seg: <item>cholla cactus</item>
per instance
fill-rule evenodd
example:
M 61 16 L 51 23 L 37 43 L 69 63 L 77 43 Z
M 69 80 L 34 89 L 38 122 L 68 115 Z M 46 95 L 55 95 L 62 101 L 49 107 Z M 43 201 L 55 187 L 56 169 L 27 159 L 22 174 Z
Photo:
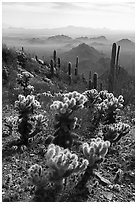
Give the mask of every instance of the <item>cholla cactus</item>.
M 71 92 L 70 92 L 63 95 L 63 102 L 59 101 L 52 102 L 54 103 L 51 105 L 51 109 L 53 109 L 57 111 L 58 113 L 63 114 L 67 114 L 65 115 L 69 114 L 70 115 L 73 111 L 84 108 L 84 104 L 87 100 L 87 99 L 84 95 L 79 93 L 77 91 Z
M 68 149 L 64 149 L 60 147 L 53 144 L 49 145 L 46 155 L 46 163 L 49 168 L 50 176 L 49 180 L 56 183 L 63 183 L 63 179 L 66 177 L 70 176 L 72 173 L 76 173 L 80 171 L 84 171 L 86 168 L 88 164 L 88 161 L 85 159 L 83 159 L 81 163 L 78 161 L 78 157 L 76 154 L 72 154 Z
M 97 138 L 95 139 L 91 139 L 91 140 L 90 144 L 86 143 L 82 143 L 84 144 L 81 146 L 83 154 L 88 161 L 89 163 L 81 179 L 76 186 L 77 188 L 82 189 L 83 189 L 87 182 L 90 178 L 91 176 L 94 177 L 96 175 L 94 169 L 98 169 L 98 164 L 100 164 L 103 160 L 108 151 L 109 145 L 110 147 L 110 143 L 109 141 L 105 141 L 105 143 L 101 138 Z
M 44 126 L 47 127 L 48 126 L 47 121 L 47 119 L 44 115 L 40 114 L 33 117 L 33 118 L 35 122 L 35 129 L 36 129 L 40 130 L 42 126 L 43 128 Z
M 39 115 L 34 117 L 34 114 L 37 109 L 41 107 L 40 103 L 36 100 L 34 95 L 29 95 L 26 97 L 22 95 L 19 95 L 18 97 L 18 101 L 15 101 L 15 107 L 19 114 L 18 121 L 18 126 L 17 124 L 18 130 L 18 131 L 20 134 L 20 140 L 19 138 L 18 142 L 15 142 L 17 146 L 25 145 L 27 146 L 29 141 L 30 140 L 28 139 L 33 137 L 42 130 L 42 126 L 45 121 L 42 115 Z M 10 143 L 13 144 L 14 144 L 14 142 Z
M 82 146 L 82 150 L 85 157 L 89 162 L 89 166 L 93 168 L 94 168 L 94 167 L 96 163 L 97 162 L 101 159 L 104 158 L 108 151 L 109 145 L 110 147 L 110 142 L 108 141 L 104 141 L 100 138 L 95 138 L 97 139 L 91 139 L 91 140 L 90 144 L 86 143 L 85 142 Z
M 111 125 L 106 125 L 104 126 L 102 131 L 103 131 L 104 140 L 108 140 L 112 143 L 119 141 L 121 138 L 122 137 L 127 134 L 130 130 L 130 126 L 127 124 L 120 122 L 119 123 L 109 124 Z
M 47 172 L 43 170 L 42 166 L 38 165 L 39 164 L 35 164 L 31 166 L 28 170 L 29 180 L 32 184 L 37 186 L 39 188 L 46 186 L 49 181 L 48 180 L 48 176 Z
M 22 95 L 19 95 L 18 97 L 18 101 L 15 101 L 15 107 L 17 111 L 18 109 L 19 114 L 24 115 L 22 114 L 27 114 L 27 115 L 35 112 L 33 111 L 36 110 L 36 109 L 41 107 L 40 103 L 36 100 L 35 101 L 35 96 L 33 95 L 29 95 L 26 97 Z
M 71 130 L 76 128 L 77 118 L 71 115 L 76 111 L 76 110 L 84 108 L 84 104 L 87 100 L 86 96 L 75 91 L 73 92 L 67 93 L 62 95 L 63 97 L 62 101 L 54 101 L 52 105 L 50 106 L 52 110 L 53 110 L 56 112 L 55 119 L 55 126 L 56 132 L 53 134 L 56 136 L 55 141 L 54 139 L 55 144 L 59 145 L 65 148 L 71 147 L 72 143 L 72 139 Z
M 97 90 L 95 89 L 90 89 L 92 90 L 88 90 L 83 93 L 83 96 L 84 94 L 87 98 L 88 103 L 89 101 L 89 106 L 92 107 L 94 107 L 92 106 L 100 102 L 101 100 L 99 96 L 99 94 Z
M 34 77 L 32 74 L 26 71 L 25 72 L 21 72 L 23 73 L 17 75 L 17 80 L 18 84 L 22 86 L 23 88 L 23 93 L 25 96 L 29 95 L 34 91 L 34 87 L 30 85 L 30 79 Z
M 115 96 L 111 93 L 106 92 L 108 91 L 102 91 L 99 93 L 100 99 L 101 97 L 102 102 L 98 104 L 98 107 L 97 107 L 100 113 L 104 114 L 104 124 L 109 124 L 116 123 L 117 118 L 117 114 L 119 110 L 123 107 L 124 100 L 122 95 L 121 94 L 118 98 L 114 97 Z

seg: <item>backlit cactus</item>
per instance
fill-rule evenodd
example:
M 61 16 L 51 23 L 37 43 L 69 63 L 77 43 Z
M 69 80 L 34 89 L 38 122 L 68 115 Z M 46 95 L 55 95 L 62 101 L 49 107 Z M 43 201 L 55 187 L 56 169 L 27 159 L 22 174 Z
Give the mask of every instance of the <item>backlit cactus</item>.
M 35 101 L 35 96 L 33 95 L 29 95 L 26 97 L 22 95 L 19 95 L 18 97 L 18 101 L 15 101 L 15 106 L 16 110 L 20 113 L 18 114 L 24 115 L 22 114 L 27 114 L 34 113 L 34 112 L 36 109 L 41 107 L 40 103 L 36 100 Z
M 71 132 L 74 128 L 75 129 L 77 122 L 77 118 L 71 115 L 76 111 L 76 110 L 84 108 L 84 105 L 87 100 L 86 96 L 75 91 L 69 93 L 63 94 L 63 98 L 62 101 L 54 101 L 50 108 L 56 112 L 55 119 L 55 123 L 54 128 L 55 126 L 56 132 L 53 134 L 55 135 L 55 139 L 53 141 L 54 144 L 61 146 L 65 148 L 70 148 L 72 144 L 73 140 L 73 133 Z
M 23 94 L 26 96 L 31 94 L 34 90 L 34 87 L 30 85 L 30 79 L 34 77 L 32 74 L 26 71 L 22 72 L 21 74 L 17 74 L 17 83 L 22 86 L 23 90 Z
M 43 187 L 47 185 L 49 181 L 48 176 L 41 166 L 37 164 L 32 165 L 28 170 L 29 180 L 33 185 L 34 185 L 38 187 L 38 188 Z
M 109 124 L 116 123 L 117 121 L 117 114 L 119 110 L 123 107 L 124 100 L 122 95 L 120 95 L 117 99 L 112 93 L 108 93 L 106 90 L 104 91 L 99 92 L 100 99 L 102 100 L 98 105 L 98 110 L 102 113 L 104 113 L 104 124 Z
M 110 147 L 110 142 L 108 141 L 104 141 L 100 138 L 95 138 L 97 139 L 91 139 L 91 140 L 90 144 L 86 143 L 85 142 L 82 146 L 82 150 L 85 157 L 89 162 L 89 166 L 94 167 L 95 163 L 99 161 L 100 159 L 104 158 L 108 151 L 109 145 Z
M 73 173 L 77 173 L 77 172 L 85 170 L 88 164 L 88 161 L 85 159 L 82 160 L 82 162 L 79 162 L 78 157 L 76 154 L 72 154 L 68 149 L 64 149 L 60 147 L 53 144 L 49 145 L 46 155 L 46 164 L 49 168 L 50 176 L 49 180 L 53 182 L 62 183 L 64 178 L 69 176 Z

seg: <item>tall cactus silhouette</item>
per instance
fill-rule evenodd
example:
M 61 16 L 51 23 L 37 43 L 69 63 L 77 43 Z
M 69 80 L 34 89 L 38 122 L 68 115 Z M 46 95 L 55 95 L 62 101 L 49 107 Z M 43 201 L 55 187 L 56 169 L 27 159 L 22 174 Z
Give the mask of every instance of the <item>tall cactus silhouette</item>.
M 53 54 L 54 66 L 56 69 L 56 50 L 54 50 Z
M 50 69 L 51 75 L 53 78 L 54 74 L 54 63 L 53 59 L 51 59 L 50 64 Z
M 69 84 L 71 84 L 72 78 L 71 69 L 72 71 L 72 65 L 70 61 L 68 64 L 68 70 L 69 80 Z
M 115 73 L 115 67 L 116 53 L 116 43 L 113 43 L 112 49 L 111 60 L 110 65 L 109 80 L 108 87 L 108 91 L 113 93 L 114 91 L 114 87 Z
M 89 79 L 89 84 L 88 88 L 89 90 L 93 88 L 93 83 L 91 79 Z
M 118 48 L 116 60 L 116 78 L 118 76 L 119 64 L 119 56 L 120 50 L 120 46 L 118 46 Z
M 101 82 L 100 85 L 99 91 L 102 91 L 103 89 L 103 84 Z
M 120 46 L 118 46 L 118 51 L 117 48 L 116 43 L 113 43 L 112 50 L 111 59 L 110 68 L 109 79 L 108 84 L 108 88 L 109 92 L 115 93 L 114 92 L 114 91 L 117 92 L 119 88 L 118 81 L 119 83 L 119 72 L 120 68 L 119 64 L 119 60 Z
M 58 68 L 62 67 L 61 66 L 61 61 L 59 57 L 58 59 Z
M 75 72 L 75 76 L 78 76 L 78 67 L 79 59 L 77 55 L 76 61 Z
M 91 70 L 89 73 L 89 80 L 91 80 Z
M 96 89 L 97 89 L 97 84 L 98 80 L 97 82 L 98 78 L 98 74 L 96 73 L 94 73 L 93 78 L 93 88 Z

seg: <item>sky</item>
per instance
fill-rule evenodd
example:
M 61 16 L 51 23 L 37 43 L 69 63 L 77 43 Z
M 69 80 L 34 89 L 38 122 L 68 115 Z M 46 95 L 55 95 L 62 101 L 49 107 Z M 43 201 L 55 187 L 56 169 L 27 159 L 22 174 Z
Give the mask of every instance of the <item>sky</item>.
M 116 30 L 126 30 L 135 31 L 135 4 L 133 0 L 118 0 L 120 1 L 112 0 L 107 1 L 103 0 L 96 0 L 88 2 L 42 2 L 2 2 L 2 28 L 8 27 L 12 27 L 35 28 L 50 28 L 63 27 L 71 25 L 76 26 L 96 28 L 106 28 Z

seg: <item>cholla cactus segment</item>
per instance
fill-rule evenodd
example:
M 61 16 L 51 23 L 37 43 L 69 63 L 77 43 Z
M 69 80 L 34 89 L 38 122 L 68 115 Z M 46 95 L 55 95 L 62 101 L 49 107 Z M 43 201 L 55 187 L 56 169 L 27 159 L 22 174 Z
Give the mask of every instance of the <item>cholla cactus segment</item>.
M 34 115 L 35 124 L 36 122 L 35 128 L 38 129 L 42 127 L 43 125 L 48 126 L 47 121 L 47 119 L 44 115 L 40 114 L 35 116 Z
M 84 104 L 87 100 L 86 96 L 75 91 L 74 92 L 70 92 L 63 95 L 63 101 L 54 101 L 53 104 L 49 107 L 52 109 L 56 111 L 61 114 L 67 114 L 71 112 L 80 108 L 80 109 L 84 107 Z
M 51 177 L 50 180 L 55 182 L 61 180 L 65 177 L 71 175 L 69 174 L 84 170 L 87 166 L 88 165 L 88 161 L 84 159 L 81 165 L 79 161 L 78 162 L 78 157 L 76 154 L 72 154 L 68 149 L 65 149 L 56 145 L 52 144 L 50 145 L 49 145 L 46 156 L 46 163 L 49 168 L 51 173 Z
M 18 101 L 15 101 L 15 107 L 20 113 L 27 112 L 29 113 L 30 112 L 33 110 L 41 107 L 40 103 L 36 100 L 35 101 L 35 96 L 33 95 L 29 95 L 26 97 L 22 95 L 19 95 L 18 97 Z
M 94 166 L 95 163 L 102 158 L 104 158 L 107 153 L 108 149 L 110 145 L 110 142 L 108 141 L 103 141 L 102 139 L 98 138 L 91 140 L 91 143 L 90 144 L 86 143 L 85 142 L 82 146 L 82 150 L 84 155 L 89 162 L 90 167 L 91 166 Z
M 11 117 L 7 117 L 5 118 L 6 126 L 13 128 L 12 127 L 17 124 L 18 118 L 17 116 L 12 117 L 14 116 L 9 116 Z
M 37 186 L 42 186 L 46 185 L 48 181 L 48 177 L 45 173 L 45 172 L 40 165 L 36 164 L 33 165 L 28 169 L 29 179 L 31 182 L 33 184 Z

